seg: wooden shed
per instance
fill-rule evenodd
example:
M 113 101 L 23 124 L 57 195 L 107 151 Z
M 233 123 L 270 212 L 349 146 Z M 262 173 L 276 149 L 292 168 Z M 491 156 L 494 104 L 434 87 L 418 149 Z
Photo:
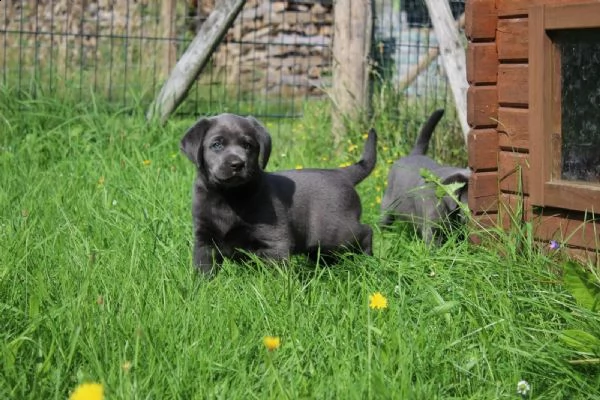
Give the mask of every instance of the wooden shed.
M 600 1 L 564 0 L 467 0 L 466 10 L 468 102 L 468 119 L 471 129 L 468 142 L 469 164 L 473 172 L 470 184 L 469 206 L 482 226 L 497 224 L 508 230 L 513 224 L 531 223 L 535 240 L 545 245 L 554 240 L 575 256 L 599 265 L 600 233 Z

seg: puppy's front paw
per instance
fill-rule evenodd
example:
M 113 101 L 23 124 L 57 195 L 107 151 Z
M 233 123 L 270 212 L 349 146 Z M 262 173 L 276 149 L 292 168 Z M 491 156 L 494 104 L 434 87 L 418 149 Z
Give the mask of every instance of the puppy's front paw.
M 218 269 L 218 262 L 221 260 L 216 260 L 213 254 L 213 247 L 196 243 L 195 242 L 194 248 L 193 263 L 197 270 L 203 275 L 207 277 L 210 277 L 214 275 Z

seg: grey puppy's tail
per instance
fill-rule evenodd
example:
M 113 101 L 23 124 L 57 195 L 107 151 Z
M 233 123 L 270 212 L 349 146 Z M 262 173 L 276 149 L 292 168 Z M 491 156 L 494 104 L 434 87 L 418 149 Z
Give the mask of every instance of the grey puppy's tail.
M 409 155 L 425 155 L 428 149 L 431 136 L 437 125 L 439 121 L 442 117 L 444 113 L 444 109 L 438 109 L 432 113 L 428 120 L 423 126 L 412 150 Z
M 375 166 L 376 162 L 376 156 L 377 134 L 375 129 L 371 128 L 368 133 L 368 135 L 360 161 L 347 167 L 341 168 L 350 181 L 355 185 L 363 180 L 371 173 Z

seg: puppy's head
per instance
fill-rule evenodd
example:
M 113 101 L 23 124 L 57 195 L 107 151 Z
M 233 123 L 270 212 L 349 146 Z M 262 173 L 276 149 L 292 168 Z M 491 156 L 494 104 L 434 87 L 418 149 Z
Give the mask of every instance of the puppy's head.
M 181 150 L 197 167 L 200 174 L 210 186 L 229 188 L 240 186 L 253 180 L 267 165 L 271 149 L 271 138 L 265 127 L 252 117 L 243 117 L 232 114 L 223 114 L 213 117 L 200 119 L 197 123 L 186 132 L 180 143 Z
M 471 173 L 470 169 L 464 168 L 445 167 L 437 171 L 441 179 L 441 183 L 445 185 L 453 183 L 464 183 L 464 185 L 455 193 L 456 197 L 461 203 L 466 204 L 468 199 L 468 183 Z M 461 206 L 450 196 L 443 196 L 443 203 L 449 215 L 457 213 L 458 219 L 463 219 L 464 217 Z

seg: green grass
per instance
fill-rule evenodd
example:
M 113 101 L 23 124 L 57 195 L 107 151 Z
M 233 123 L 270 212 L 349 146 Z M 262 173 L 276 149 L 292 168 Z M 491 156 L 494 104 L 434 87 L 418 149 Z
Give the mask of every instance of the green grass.
M 17 100 L 2 93 L 0 116 L 0 399 L 64 399 L 80 382 L 102 382 L 107 399 L 182 399 L 207 398 L 246 399 L 319 398 L 366 399 L 515 399 L 517 382 L 523 378 L 531 384 L 531 399 L 588 399 L 600 396 L 598 371 L 594 366 L 580 367 L 567 363 L 573 356 L 557 337 L 560 330 L 579 324 L 578 309 L 555 273 L 562 257 L 534 247 L 523 250 L 526 234 L 510 233 L 479 247 L 452 239 L 441 249 L 426 248 L 407 227 L 374 235 L 375 256 L 348 256 L 336 267 L 316 267 L 297 256 L 286 266 L 255 261 L 244 264 L 227 263 L 212 281 L 201 279 L 191 267 L 190 189 L 194 173 L 191 165 L 178 151 L 178 141 L 193 120 L 174 120 L 164 127 L 148 126 L 140 112 L 106 113 L 100 105 L 63 104 L 50 98 Z M 357 158 L 363 147 L 358 129 L 339 150 L 333 152 L 326 107 L 307 105 L 305 119 L 279 123 L 266 121 L 274 136 L 270 170 L 303 166 L 332 167 Z M 383 132 L 377 170 L 358 188 L 363 200 L 365 222 L 377 223 L 378 205 L 390 160 L 408 149 L 393 145 L 390 131 Z M 369 295 L 378 291 L 388 298 L 388 309 L 369 310 Z M 281 348 L 267 353 L 261 341 L 266 334 L 281 337 Z M 397 132 L 413 139 L 415 132 Z

